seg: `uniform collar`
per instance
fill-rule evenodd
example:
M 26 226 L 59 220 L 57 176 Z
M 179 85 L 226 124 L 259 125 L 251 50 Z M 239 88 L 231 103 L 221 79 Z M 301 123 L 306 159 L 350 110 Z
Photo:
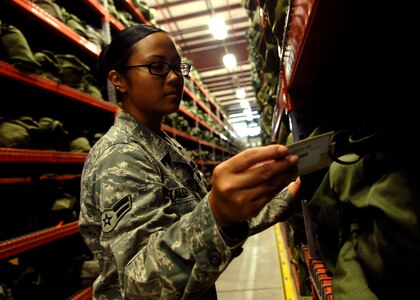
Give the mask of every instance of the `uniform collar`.
M 133 116 L 121 109 L 118 109 L 117 116 L 114 125 L 119 128 L 129 133 L 133 139 L 137 140 L 141 144 L 146 144 L 148 148 L 152 151 L 153 154 L 160 162 L 168 153 L 173 161 L 186 162 L 188 163 L 184 157 L 181 153 L 182 146 L 177 142 L 169 137 L 166 132 L 162 131 L 160 135 L 154 132 L 147 127 Z

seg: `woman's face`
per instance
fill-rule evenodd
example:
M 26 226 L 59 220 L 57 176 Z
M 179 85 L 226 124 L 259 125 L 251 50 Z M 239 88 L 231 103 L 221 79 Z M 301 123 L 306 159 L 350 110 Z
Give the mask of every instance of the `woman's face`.
M 178 110 L 183 93 L 184 79 L 182 75 L 178 75 L 171 69 L 169 73 L 165 76 L 158 76 L 150 74 L 147 66 L 129 69 L 125 72 L 124 81 L 124 89 L 120 89 L 123 95 L 123 105 L 126 110 L 145 124 L 152 127 L 158 126 L 164 116 L 172 113 Z M 165 32 L 159 32 L 148 35 L 134 45 L 133 54 L 129 60 L 127 66 L 140 65 L 148 64 L 154 62 L 164 62 L 170 65 L 177 64 L 181 62 L 180 56 L 171 38 Z

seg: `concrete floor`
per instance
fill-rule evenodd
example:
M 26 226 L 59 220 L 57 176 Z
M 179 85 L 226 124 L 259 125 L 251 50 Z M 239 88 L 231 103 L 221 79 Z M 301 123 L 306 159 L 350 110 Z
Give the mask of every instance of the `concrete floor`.
M 284 296 L 279 259 L 279 255 L 274 227 L 270 228 L 249 238 L 244 245 L 244 249 L 241 255 L 234 260 L 220 277 L 216 283 L 216 287 L 218 292 L 218 300 L 284 300 Z

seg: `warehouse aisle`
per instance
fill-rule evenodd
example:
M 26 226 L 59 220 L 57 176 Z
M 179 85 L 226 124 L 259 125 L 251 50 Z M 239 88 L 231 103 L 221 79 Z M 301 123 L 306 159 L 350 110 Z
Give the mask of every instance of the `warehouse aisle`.
M 284 300 L 284 296 L 281 275 L 278 251 L 274 226 L 250 238 L 246 241 L 242 254 L 232 262 L 216 283 L 219 300 Z

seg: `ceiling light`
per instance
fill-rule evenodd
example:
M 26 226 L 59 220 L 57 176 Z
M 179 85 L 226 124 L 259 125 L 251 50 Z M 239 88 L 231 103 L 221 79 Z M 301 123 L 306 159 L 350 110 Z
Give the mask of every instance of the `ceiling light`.
M 215 39 L 220 40 L 224 40 L 227 36 L 227 28 L 223 19 L 219 17 L 214 17 L 209 20 L 209 26 L 210 30 L 213 35 Z
M 224 64 L 227 69 L 232 69 L 236 67 L 237 65 L 236 58 L 233 54 L 229 53 L 223 56 L 223 60 Z
M 244 88 L 237 88 L 235 92 L 236 93 L 236 97 L 239 99 L 244 99 L 246 97 L 246 93 Z
M 248 136 L 248 128 L 246 122 L 241 122 L 233 124 L 234 129 L 238 134 L 240 137 L 244 137 Z
M 247 107 L 249 108 L 245 108 L 243 111 L 243 115 L 244 114 L 247 121 L 252 121 L 253 119 L 253 115 L 252 111 L 250 107 Z
M 248 136 L 256 136 L 260 135 L 261 131 L 261 127 L 260 126 L 257 126 L 253 127 L 248 127 L 247 132 L 248 130 Z
M 240 103 L 240 107 L 243 109 L 250 108 L 250 105 L 248 101 L 246 100 L 241 100 Z
M 247 114 L 245 117 L 246 120 L 248 121 L 252 121 L 253 119 L 253 118 L 252 114 Z
M 261 135 L 260 134 L 261 132 L 261 127 L 254 123 L 248 125 L 247 122 L 239 122 L 232 125 L 240 137 L 244 137 L 251 136 L 249 137 Z

